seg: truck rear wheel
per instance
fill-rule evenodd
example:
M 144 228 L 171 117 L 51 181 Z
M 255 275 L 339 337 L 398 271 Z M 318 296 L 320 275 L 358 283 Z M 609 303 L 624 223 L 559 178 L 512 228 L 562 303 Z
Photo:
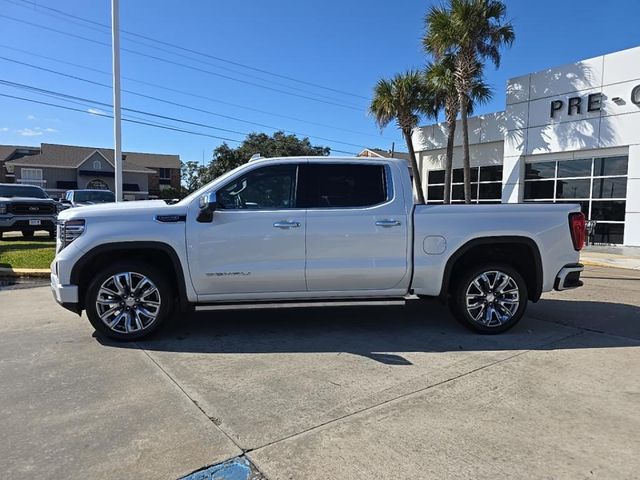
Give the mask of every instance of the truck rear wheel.
M 456 282 L 452 292 L 450 307 L 453 314 L 463 325 L 477 332 L 490 334 L 501 333 L 511 328 L 521 320 L 526 309 L 528 298 L 526 282 L 517 270 L 508 265 L 502 264 L 486 264 L 468 269 Z
M 141 263 L 123 262 L 104 269 L 94 276 L 87 291 L 85 301 L 85 309 L 90 322 L 97 331 L 113 339 L 127 341 L 141 339 L 156 331 L 171 314 L 173 309 L 174 297 L 170 284 L 164 272 L 151 266 Z

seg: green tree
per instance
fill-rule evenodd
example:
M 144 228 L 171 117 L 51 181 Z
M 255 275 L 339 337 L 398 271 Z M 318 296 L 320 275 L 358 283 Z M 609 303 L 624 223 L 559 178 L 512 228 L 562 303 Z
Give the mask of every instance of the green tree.
M 437 118 L 436 105 L 428 90 L 424 77 L 420 72 L 412 70 L 405 73 L 395 75 L 391 80 L 380 79 L 374 89 L 374 94 L 368 112 L 374 117 L 376 122 L 381 129 L 385 127 L 394 120 L 401 131 L 406 142 L 410 157 L 412 172 L 419 203 L 424 204 L 425 202 L 419 170 L 411 137 L 413 129 L 418 125 L 421 115 Z
M 212 163 L 208 166 L 208 172 L 211 179 L 218 177 L 224 173 L 245 163 L 255 154 L 259 154 L 263 157 L 296 156 L 325 156 L 330 154 L 330 148 L 322 146 L 313 146 L 308 138 L 299 138 L 292 134 L 288 135 L 281 131 L 279 131 L 270 136 L 264 133 L 250 133 L 237 148 L 230 148 L 225 142 L 214 150 Z
M 447 55 L 436 62 L 427 64 L 425 72 L 428 87 L 431 91 L 436 103 L 440 109 L 444 109 L 447 128 L 447 144 L 445 169 L 444 204 L 450 203 L 451 193 L 453 155 L 457 116 L 460 110 L 459 99 L 456 89 L 454 72 L 455 68 L 454 57 Z M 468 101 L 467 112 L 472 115 L 475 104 L 486 103 L 492 96 L 490 88 L 483 80 L 483 72 L 480 65 L 472 84 L 471 97 Z
M 423 46 L 439 60 L 448 55 L 454 59 L 454 74 L 462 127 L 465 194 L 465 202 L 470 203 L 470 167 L 468 126 L 469 104 L 474 80 L 485 61 L 489 60 L 498 68 L 501 58 L 500 49 L 513 43 L 515 35 L 512 25 L 505 20 L 506 14 L 506 5 L 499 0 L 449 0 L 447 6 L 433 6 L 427 15 L 426 22 L 426 32 L 423 38 Z
M 214 150 L 211 162 L 207 165 L 202 165 L 198 162 L 190 161 L 182 164 L 182 180 L 184 188 L 189 193 L 194 191 L 221 175 L 249 161 L 253 155 L 259 154 L 263 157 L 296 156 L 325 156 L 330 154 L 330 147 L 312 145 L 308 138 L 299 138 L 294 135 L 288 135 L 281 131 L 277 131 L 272 135 L 261 133 L 250 133 L 238 147 L 232 148 L 225 142 Z

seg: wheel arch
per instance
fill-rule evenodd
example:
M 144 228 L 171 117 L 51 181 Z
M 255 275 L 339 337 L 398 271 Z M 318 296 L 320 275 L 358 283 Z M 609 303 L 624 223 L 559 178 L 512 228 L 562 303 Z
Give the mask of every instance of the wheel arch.
M 459 270 L 477 264 L 486 262 L 487 258 L 474 258 L 474 254 L 481 253 L 489 254 L 488 258 L 494 258 L 495 253 L 502 251 L 509 254 L 505 257 L 496 259 L 502 262 L 510 264 L 515 268 L 520 269 L 532 266 L 534 271 L 519 271 L 527 283 L 529 300 L 534 302 L 538 301 L 542 293 L 543 277 L 543 266 L 540 251 L 536 242 L 532 238 L 521 236 L 493 236 L 472 239 L 461 246 L 450 256 L 446 263 L 441 286 L 440 295 L 441 300 L 445 301 L 453 285 L 454 277 Z M 524 252 L 531 254 L 529 258 L 515 256 L 515 252 Z
M 163 269 L 168 275 L 168 280 L 176 289 L 178 300 L 178 306 L 180 310 L 186 309 L 189 305 L 184 274 L 179 256 L 172 246 L 164 242 L 148 241 L 134 241 L 132 242 L 116 242 L 99 245 L 86 252 L 74 265 L 71 272 L 70 280 L 71 284 L 78 285 L 80 309 L 84 309 L 84 299 L 88 286 L 88 277 L 90 273 L 102 268 L 107 265 L 119 260 L 130 258 L 140 261 L 147 262 Z

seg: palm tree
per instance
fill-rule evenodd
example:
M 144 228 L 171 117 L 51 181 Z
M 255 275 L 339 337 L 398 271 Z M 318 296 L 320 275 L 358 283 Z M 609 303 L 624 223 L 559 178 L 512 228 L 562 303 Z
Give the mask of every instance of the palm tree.
M 427 64 L 425 74 L 428 86 L 437 106 L 444 109 L 447 126 L 447 147 L 445 165 L 444 204 L 450 203 L 451 195 L 452 171 L 454 142 L 457 116 L 460 110 L 459 99 L 456 89 L 454 72 L 455 68 L 455 59 L 450 55 L 446 55 L 440 61 Z M 482 78 L 482 70 L 481 65 L 476 71 L 476 76 L 473 81 L 471 95 L 467 103 L 467 113 L 472 115 L 475 104 L 482 104 L 488 102 L 492 95 L 491 90 Z
M 500 0 L 449 0 L 448 6 L 431 7 L 426 19 L 427 30 L 423 40 L 424 48 L 438 59 L 450 54 L 454 59 L 454 74 L 463 132 L 463 148 L 465 195 L 465 202 L 470 203 L 470 168 L 468 126 L 469 102 L 464 100 L 470 98 L 474 78 L 476 78 L 478 69 L 482 67 L 484 61 L 489 60 L 498 68 L 501 60 L 500 50 L 502 46 L 512 44 L 515 38 L 512 25 L 504 20 L 506 15 L 506 6 Z
M 435 118 L 437 114 L 433 100 L 428 91 L 424 77 L 419 71 L 411 70 L 405 73 L 395 75 L 391 80 L 380 79 L 374 89 L 374 94 L 368 111 L 375 119 L 378 126 L 382 129 L 395 120 L 405 139 L 410 156 L 411 166 L 418 199 L 418 203 L 424 204 L 425 202 L 420 175 L 411 136 L 413 130 L 418 124 L 421 114 Z

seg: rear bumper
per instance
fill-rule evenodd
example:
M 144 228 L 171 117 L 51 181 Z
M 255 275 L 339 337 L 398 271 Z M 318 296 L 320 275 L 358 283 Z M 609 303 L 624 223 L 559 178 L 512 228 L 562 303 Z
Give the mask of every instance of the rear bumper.
M 56 302 L 65 308 L 75 313 L 80 314 L 81 310 L 79 303 L 78 286 L 74 285 L 62 285 L 59 281 L 58 277 L 53 273 L 51 275 L 51 285 L 52 293 Z
M 583 282 L 580 280 L 580 276 L 584 268 L 583 264 L 575 264 L 565 265 L 557 274 L 554 285 L 554 289 L 559 291 L 577 288 L 583 285 Z

